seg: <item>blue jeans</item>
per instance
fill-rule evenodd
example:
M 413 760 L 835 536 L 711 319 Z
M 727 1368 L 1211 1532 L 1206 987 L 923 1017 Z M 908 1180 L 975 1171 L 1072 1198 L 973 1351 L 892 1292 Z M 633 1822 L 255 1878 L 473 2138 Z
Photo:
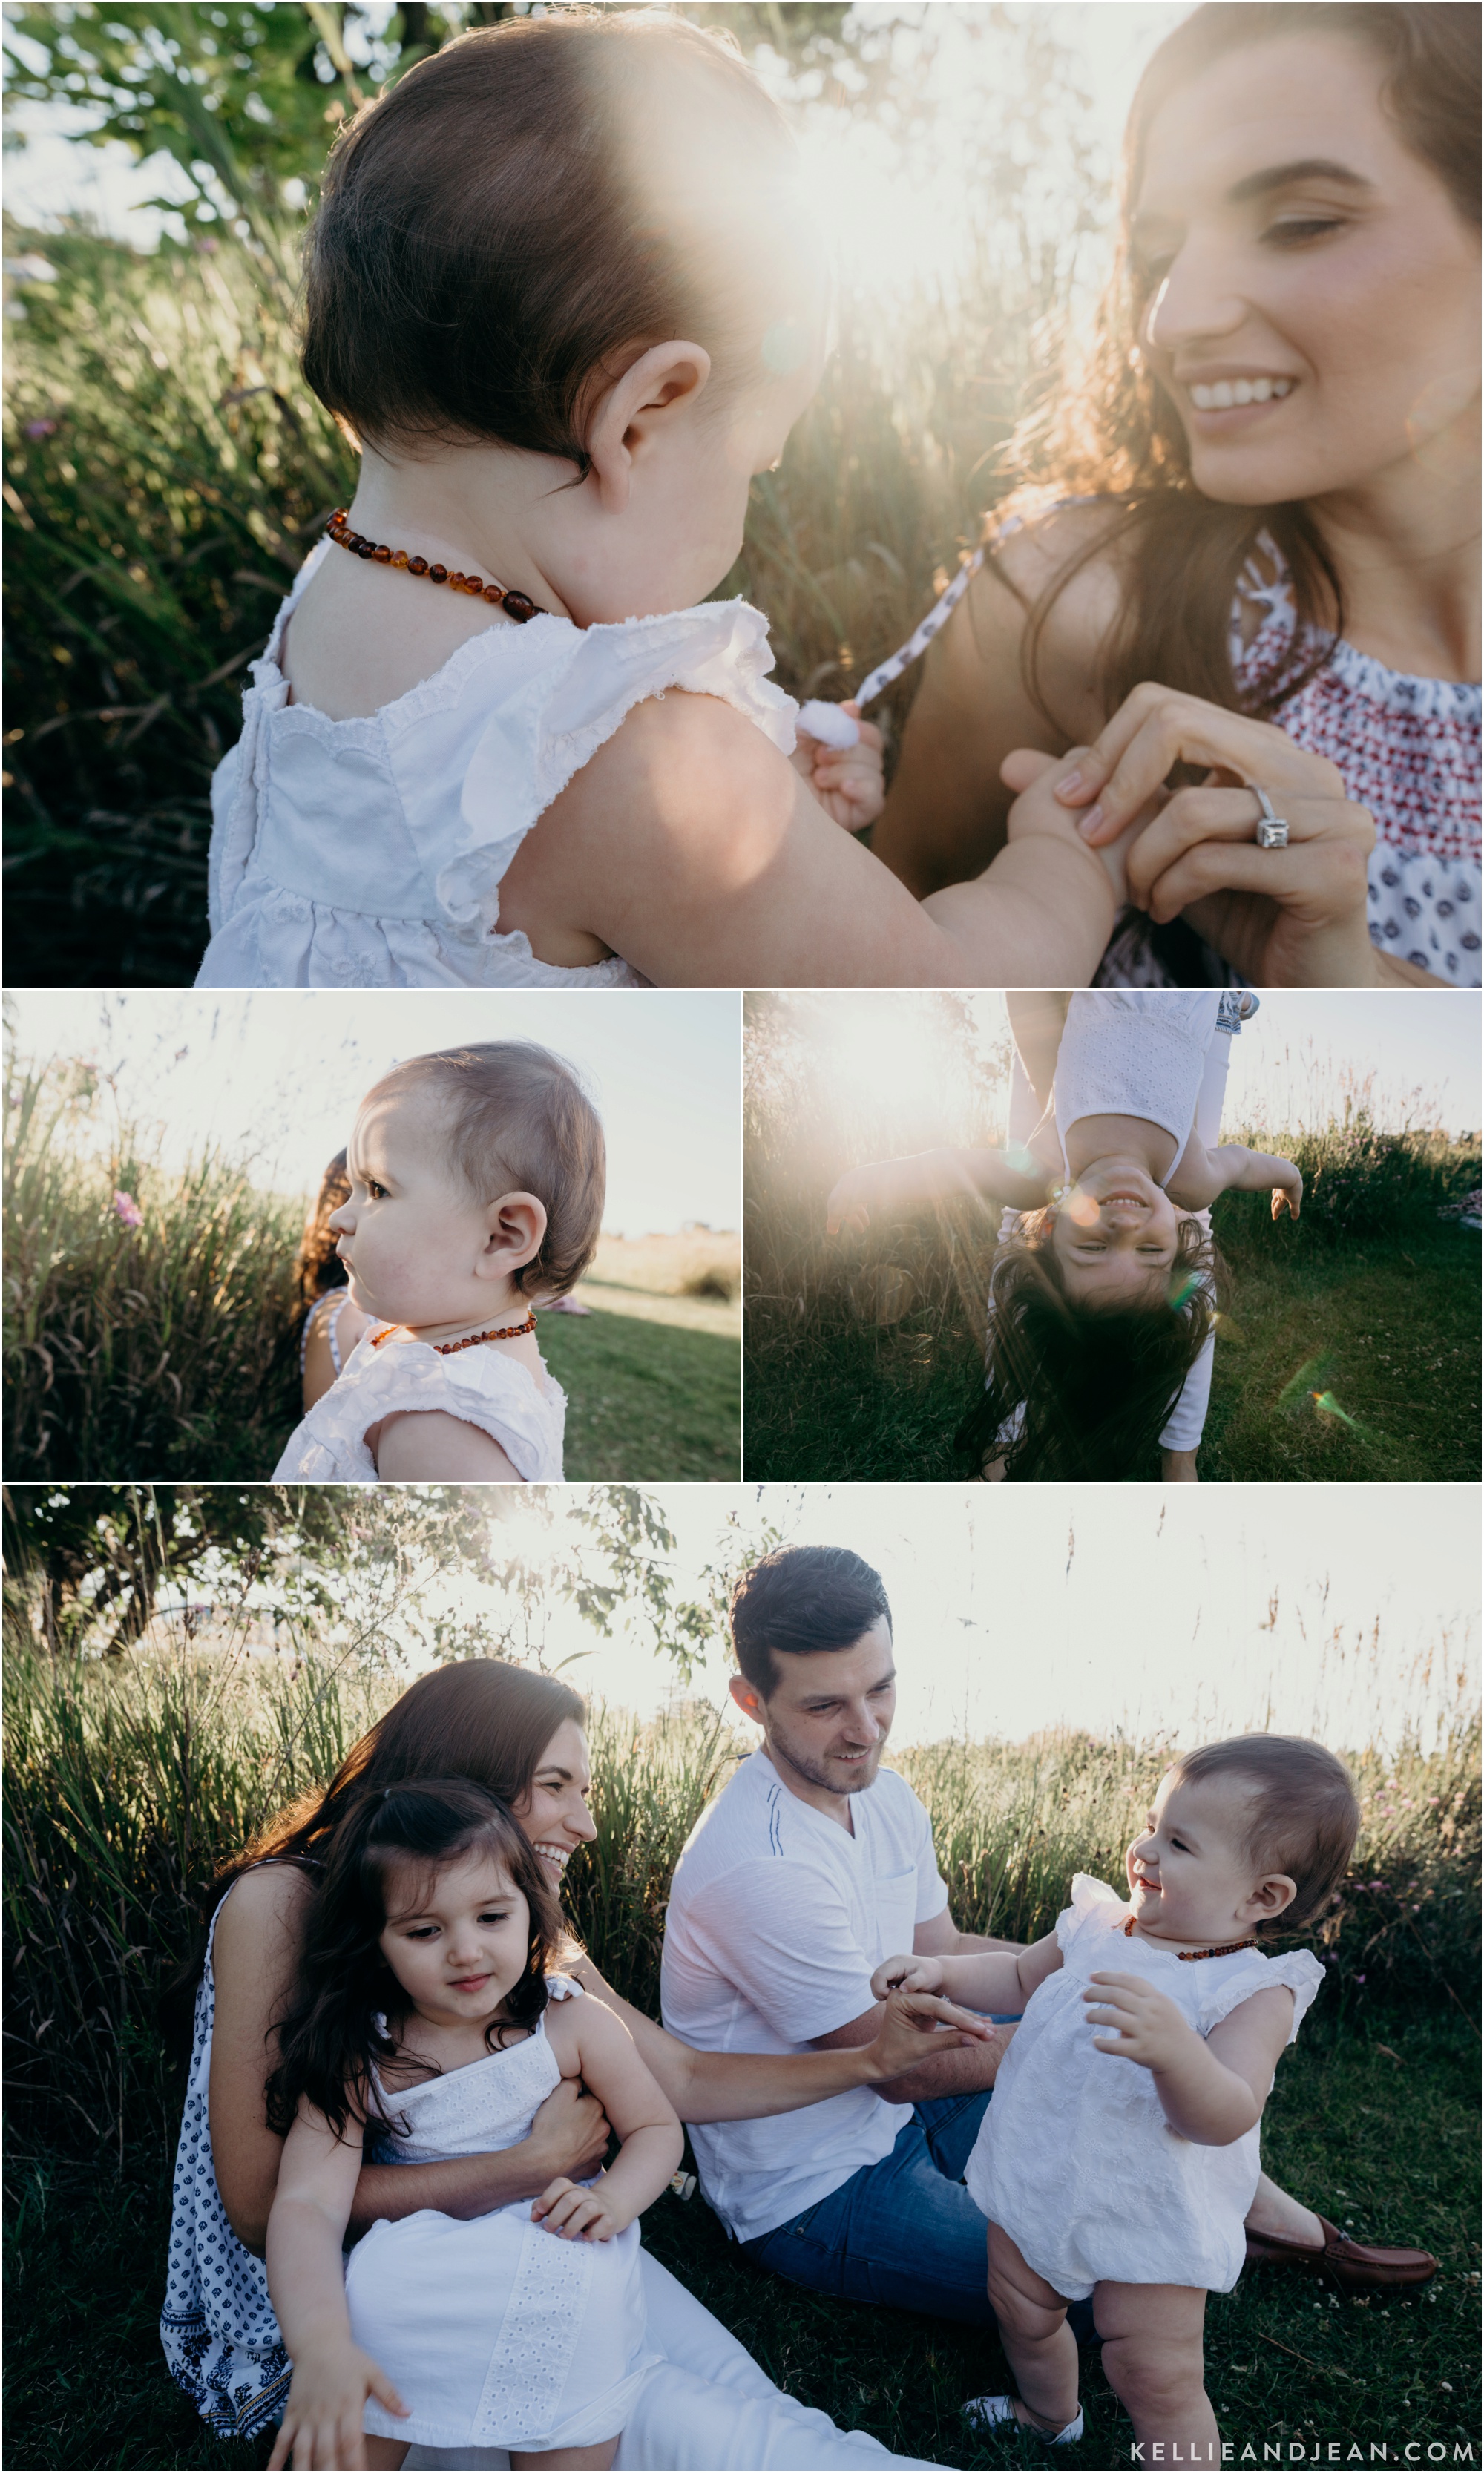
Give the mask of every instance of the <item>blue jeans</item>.
M 836 2190 L 773 2231 L 740 2245 L 751 2261 L 804 2287 L 854 2301 L 882 2304 L 985 2328 L 995 2325 L 987 2292 L 986 2221 L 964 2187 L 963 2175 L 993 2092 L 988 2089 L 919 2102 L 886 2156 L 855 2173 Z M 1092 2339 L 1090 2303 L 1073 2303 L 1069 2318 L 1080 2342 Z

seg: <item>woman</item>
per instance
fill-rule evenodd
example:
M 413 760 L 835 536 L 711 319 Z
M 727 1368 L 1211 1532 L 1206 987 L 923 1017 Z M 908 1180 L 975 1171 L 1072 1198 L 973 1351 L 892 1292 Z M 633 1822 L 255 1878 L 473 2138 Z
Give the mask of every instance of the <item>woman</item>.
M 176 2177 L 168 2288 L 160 2333 L 170 2369 L 221 2437 L 250 2437 L 277 2419 L 288 2386 L 288 2365 L 269 2302 L 261 2255 L 283 2141 L 267 2127 L 264 2092 L 276 2021 L 286 2009 L 319 1852 L 360 1789 L 410 1776 L 473 1776 L 513 1808 L 555 1883 L 577 1846 L 593 1836 L 582 1699 L 558 1680 L 491 1661 L 469 1661 L 422 1676 L 349 1753 L 333 1780 L 272 1825 L 228 1875 L 208 1941 Z M 619 2466 L 886 2467 L 906 2464 L 861 2433 L 846 2434 L 776 2389 L 747 2353 L 652 2257 L 644 2256 L 650 2340 L 664 2356 L 625 2431 Z M 947 2004 L 920 2000 L 897 2006 L 872 2046 L 794 2056 L 693 2053 L 647 2022 L 646 2057 L 687 2120 L 748 2118 L 794 2108 L 857 2085 L 884 2084 L 907 2067 L 941 2022 L 976 2025 Z M 524 2145 L 456 2163 L 366 2167 L 357 2187 L 352 2231 L 430 2209 L 467 2218 L 536 2194 L 559 2173 L 577 2178 L 601 2167 L 610 2134 L 600 2104 L 566 2081 L 545 2101 Z M 433 2451 L 412 2450 L 408 2466 L 451 2461 Z M 586 1964 L 581 1971 L 595 1991 L 608 1989 Z
M 1010 797 L 1045 763 L 1028 750 L 1087 744 L 1060 791 L 1093 844 L 1113 840 L 1182 765 L 1194 768 L 1131 851 L 1129 911 L 1105 957 L 1098 984 L 1479 985 L 1477 441 L 1479 265 L 1479 9 L 1472 6 L 1242 5 L 1196 9 L 1159 50 L 1139 84 L 1125 142 L 1121 247 L 1089 370 L 1020 439 L 1022 488 L 996 520 L 984 568 L 934 645 L 874 848 L 920 897 L 985 863 L 1002 837 Z
M 350 1188 L 346 1150 L 340 1150 L 324 1171 L 315 1206 L 307 1220 L 294 1267 L 301 1318 L 299 1329 L 299 1368 L 304 1414 L 331 1386 L 371 1320 L 349 1298 L 346 1270 L 338 1256 L 335 1234 L 329 1227 L 330 1214 L 349 1200 Z

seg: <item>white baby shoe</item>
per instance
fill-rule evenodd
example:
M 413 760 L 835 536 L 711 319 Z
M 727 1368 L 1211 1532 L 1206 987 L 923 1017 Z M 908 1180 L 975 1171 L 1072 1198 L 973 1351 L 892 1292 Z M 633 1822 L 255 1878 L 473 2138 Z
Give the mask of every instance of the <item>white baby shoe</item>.
M 1049 2444 L 1072 2444 L 1081 2439 L 1084 2432 L 1084 2414 L 1080 2408 L 1073 2420 L 1058 2432 L 1048 2435 L 1021 2422 L 1015 2413 L 1013 2399 L 1004 2395 L 987 2395 L 968 2401 L 962 2408 L 964 2417 L 984 2430 L 1012 2422 L 1032 2437 L 1040 2437 Z

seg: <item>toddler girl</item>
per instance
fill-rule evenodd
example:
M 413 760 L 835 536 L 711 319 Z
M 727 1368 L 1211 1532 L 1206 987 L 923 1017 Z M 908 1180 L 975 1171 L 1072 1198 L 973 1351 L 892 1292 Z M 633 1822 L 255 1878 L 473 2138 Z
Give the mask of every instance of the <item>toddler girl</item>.
M 294 2375 L 271 2465 L 399 2467 L 411 2443 L 441 2449 L 508 2448 L 512 2466 L 608 2467 L 648 2366 L 636 2216 L 667 2186 L 683 2151 L 679 2122 L 617 2020 L 566 1978 L 548 1972 L 563 1929 L 539 1861 L 505 1808 L 467 1779 L 372 1789 L 338 1834 L 311 1910 L 296 2003 L 281 2032 L 281 2061 L 269 2085 L 269 2121 L 287 2135 L 266 2242 L 270 2293 Z M 527 2138 L 537 2109 L 563 2077 L 578 2078 L 599 2099 L 622 2144 L 613 2165 L 586 2187 L 559 2176 L 538 2197 L 467 2221 L 429 2210 L 374 2224 L 342 2267 L 341 2251 L 369 2127 L 377 2139 L 376 2161 L 428 2163 L 504 2149 Z
M 1024 2006 L 966 2173 L 967 2187 L 989 2221 L 989 2293 L 1019 2395 L 983 2397 L 968 2410 L 983 2425 L 1017 2421 L 1058 2443 L 1081 2437 L 1075 2339 L 1066 2324 L 1067 2301 L 1091 2296 L 1107 2378 L 1131 2415 L 1138 2443 L 1173 2442 L 1169 2462 L 1219 2462 L 1219 2433 L 1203 2384 L 1204 2296 L 1234 2287 L 1245 2257 L 1244 2219 L 1259 2180 L 1258 2125 L 1275 2069 L 1324 1978 L 1310 1952 L 1263 1957 L 1257 1940 L 1280 1924 L 1285 1933 L 1323 1911 L 1349 1866 L 1360 1817 L 1349 1773 L 1323 1746 L 1295 1739 L 1253 1734 L 1180 1757 L 1161 1780 L 1146 1827 L 1127 1851 L 1128 1903 L 1105 1883 L 1079 1875 L 1054 1933 L 1017 1955 L 889 1958 L 872 1980 L 877 1998 L 896 1985 L 948 1994 L 982 2010 Z
M 533 1296 L 567 1293 L 591 1259 L 600 1233 L 605 1187 L 605 1146 L 598 1116 L 569 1068 L 543 1048 L 522 1042 L 494 1042 L 412 1058 L 383 1078 L 363 1101 L 347 1153 L 351 1198 L 329 1215 L 354 1307 L 371 1320 L 337 1380 L 307 1411 L 274 1471 L 275 1479 L 560 1480 L 566 1399 L 545 1369 L 534 1333 Z
M 210 926 L 199 985 L 1081 984 L 1089 977 L 1122 900 L 1121 857 L 1089 849 L 1050 784 L 1017 809 L 1010 843 L 982 878 L 919 902 L 850 837 L 881 805 L 879 734 L 848 751 L 795 745 L 795 704 L 770 682 L 766 619 L 740 600 L 707 601 L 740 553 L 751 475 L 774 466 L 820 374 L 826 291 L 786 123 L 728 41 L 656 10 L 600 15 L 564 8 L 469 34 L 415 65 L 336 139 L 307 251 L 303 371 L 361 454 L 355 496 L 306 563 L 250 677 L 243 736 L 213 780 Z
M 1168 1477 L 1191 1478 L 1210 1384 L 1217 1261 L 1208 1207 L 1223 1190 L 1272 1188 L 1274 1215 L 1299 1216 L 1304 1180 L 1293 1163 L 1218 1140 L 1231 1037 L 1258 1001 L 1249 994 L 1161 991 L 1009 997 L 1018 1059 L 1011 1104 L 1012 1143 L 1004 1151 L 945 1149 L 854 1169 L 839 1180 L 826 1204 L 828 1233 L 964 1193 L 1007 1205 L 991 1283 L 985 1388 L 958 1437 L 972 1464 L 993 1477 L 1098 1479 L 1130 1475 L 1159 1435 Z M 1046 1103 L 1038 1124 L 1031 1094 Z

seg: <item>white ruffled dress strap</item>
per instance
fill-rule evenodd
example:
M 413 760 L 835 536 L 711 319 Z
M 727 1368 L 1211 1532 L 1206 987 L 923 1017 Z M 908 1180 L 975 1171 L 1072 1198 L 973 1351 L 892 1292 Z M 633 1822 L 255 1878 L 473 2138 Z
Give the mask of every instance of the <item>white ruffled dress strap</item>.
M 268 785 L 267 718 L 286 706 L 289 690 L 279 660 L 285 628 L 308 583 L 327 554 L 330 544 L 323 539 L 306 558 L 277 612 L 264 652 L 248 666 L 249 683 L 243 697 L 244 729 L 234 753 L 235 774 L 226 816 L 212 834 L 208 856 L 208 922 L 213 935 L 219 932 L 241 889 L 256 843 L 260 797 Z
M 764 615 L 739 599 L 655 616 L 569 630 L 566 643 L 553 638 L 553 659 L 520 694 L 500 701 L 471 750 L 460 800 L 461 826 L 435 885 L 439 904 L 455 928 L 467 936 L 489 936 L 498 921 L 498 886 L 526 832 L 640 703 L 673 688 L 719 698 L 755 724 L 784 756 L 794 749 L 797 704 L 765 676 L 774 663 Z
M 1199 2031 L 1206 2036 L 1248 2000 L 1265 1989 L 1287 1988 L 1294 1999 L 1293 2020 L 1287 2041 L 1294 2042 L 1304 2016 L 1324 1981 L 1324 1968 L 1310 1951 L 1302 1950 L 1268 1958 L 1254 1952 L 1247 1963 L 1211 1987 L 1210 1992 L 1202 1991 L 1199 2011 Z
M 1089 1931 L 1105 1934 L 1122 1923 L 1129 1910 L 1126 1901 L 1111 1885 L 1091 1876 L 1077 1874 L 1072 1879 L 1069 1906 L 1059 1915 L 1056 1927 L 1058 1941 L 1064 1956 Z

